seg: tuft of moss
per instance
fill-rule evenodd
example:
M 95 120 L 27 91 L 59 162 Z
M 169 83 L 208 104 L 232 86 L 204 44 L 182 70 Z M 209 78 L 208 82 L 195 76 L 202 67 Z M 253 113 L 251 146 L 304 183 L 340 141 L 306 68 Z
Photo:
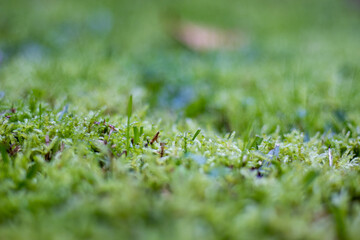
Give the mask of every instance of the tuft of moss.
M 197 131 L 191 139 L 183 132 L 194 131 L 192 125 L 187 124 L 180 130 L 162 123 L 155 125 L 141 119 L 135 113 L 130 124 L 128 116 L 107 117 L 100 112 L 82 115 L 72 112 L 70 107 L 60 120 L 58 115 L 64 113 L 39 102 L 34 104 L 43 106 L 33 112 L 27 103 L 14 106 L 16 112 L 2 114 L 0 130 L 1 141 L 0 194 L 0 236 L 6 239 L 77 238 L 88 236 L 95 239 L 102 237 L 168 238 L 182 239 L 193 238 L 266 238 L 270 236 L 291 239 L 347 238 L 356 239 L 360 213 L 359 199 L 360 193 L 360 159 L 358 155 L 360 132 L 352 131 L 337 134 L 319 134 L 306 141 L 304 134 L 296 130 L 284 135 L 274 134 L 257 136 L 248 140 L 249 145 L 241 138 Z M 128 149 L 129 126 L 143 126 L 143 131 Z M 329 165 L 329 147 L 331 150 L 333 165 Z
M 86 0 L 38 1 L 12 0 L 0 6 L 0 239 L 284 239 L 358 239 L 360 233 L 360 111 L 356 103 L 360 102 L 360 60 L 358 27 L 360 22 L 358 9 L 348 1 L 326 0 L 281 1 L 253 0 L 136 1 Z M 165 28 L 178 20 L 236 32 L 242 36 L 237 49 L 202 52 L 192 51 L 175 41 Z

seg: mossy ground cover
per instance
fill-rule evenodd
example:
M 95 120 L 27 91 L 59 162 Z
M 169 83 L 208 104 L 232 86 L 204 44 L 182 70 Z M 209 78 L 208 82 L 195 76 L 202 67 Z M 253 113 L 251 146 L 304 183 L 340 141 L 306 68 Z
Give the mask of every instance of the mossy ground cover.
M 197 1 L 47 1 L 1 1 L 0 11 L 0 239 L 357 239 L 360 234 L 360 113 L 358 106 L 360 85 L 360 31 L 360 9 L 355 1 L 224 1 L 219 2 Z M 169 35 L 167 27 L 174 17 L 242 33 L 237 49 L 195 52 Z

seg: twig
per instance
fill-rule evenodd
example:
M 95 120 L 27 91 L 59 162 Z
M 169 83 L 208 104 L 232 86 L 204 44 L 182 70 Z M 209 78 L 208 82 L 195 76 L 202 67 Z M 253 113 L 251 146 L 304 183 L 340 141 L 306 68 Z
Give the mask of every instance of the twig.
M 151 145 L 156 141 L 158 140 L 159 134 L 161 132 L 158 131 L 155 135 L 150 142 L 150 146 Z

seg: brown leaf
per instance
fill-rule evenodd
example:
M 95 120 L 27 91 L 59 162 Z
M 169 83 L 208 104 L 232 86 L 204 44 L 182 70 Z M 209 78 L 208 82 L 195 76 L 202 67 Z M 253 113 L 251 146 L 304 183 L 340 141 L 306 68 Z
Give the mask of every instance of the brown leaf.
M 218 28 L 202 25 L 189 22 L 181 22 L 173 25 L 172 33 L 173 37 L 187 47 L 195 51 L 208 51 L 215 50 L 234 49 L 240 45 L 244 44 L 244 37 L 241 37 L 240 34 L 233 31 L 226 30 Z

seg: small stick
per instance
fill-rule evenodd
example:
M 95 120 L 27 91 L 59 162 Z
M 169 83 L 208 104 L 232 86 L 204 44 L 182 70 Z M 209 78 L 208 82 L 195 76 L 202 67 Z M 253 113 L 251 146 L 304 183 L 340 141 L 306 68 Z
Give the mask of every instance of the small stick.
M 161 148 L 160 149 L 160 157 L 163 157 L 164 156 L 165 148 L 166 143 L 160 143 Z
M 122 152 L 121 153 L 119 156 L 120 157 L 125 154 L 126 157 L 127 155 L 127 151 L 125 150 Z
M 157 140 L 159 136 L 159 132 L 160 134 L 159 130 L 155 135 L 150 142 L 151 146 L 156 140 L 157 142 Z

